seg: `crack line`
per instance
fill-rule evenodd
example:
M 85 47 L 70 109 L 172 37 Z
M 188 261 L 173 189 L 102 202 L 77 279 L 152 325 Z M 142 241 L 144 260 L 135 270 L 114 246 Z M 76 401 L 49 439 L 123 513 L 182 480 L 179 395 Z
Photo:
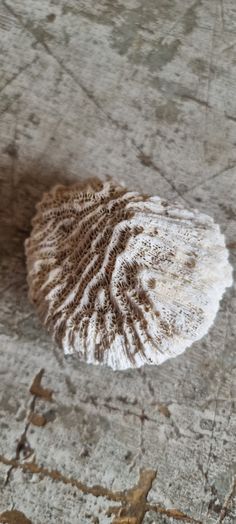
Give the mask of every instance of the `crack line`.
M 10 467 L 7 473 L 6 478 L 4 483 L 5 487 L 9 482 L 11 473 L 14 468 L 15 468 L 14 463 L 18 464 L 21 457 L 21 453 L 23 453 L 24 459 L 28 459 L 34 452 L 29 443 L 27 435 L 30 427 L 33 420 L 34 415 L 36 415 L 35 410 L 36 402 L 37 398 L 43 398 L 46 400 L 52 400 L 52 390 L 46 389 L 41 386 L 41 381 L 44 373 L 44 369 L 41 369 L 37 375 L 36 375 L 30 388 L 30 392 L 33 396 L 32 400 L 30 403 L 29 410 L 23 433 L 21 435 L 17 443 L 15 457 L 11 460 L 9 462 Z
M 208 117 L 210 105 L 210 92 L 212 77 L 212 71 L 211 73 L 212 68 L 214 52 L 214 41 L 215 35 L 216 19 L 215 17 L 214 24 L 214 25 L 212 33 L 211 46 L 209 62 L 208 69 L 207 86 L 206 107 L 205 113 L 204 132 L 203 150 L 204 152 L 204 160 L 206 160 L 207 154 L 207 131 Z
M 205 180 L 202 182 L 197 184 L 186 190 L 183 194 L 184 195 L 186 195 L 191 192 L 195 189 L 199 188 L 205 185 L 212 180 L 230 171 L 236 167 L 236 162 L 231 164 L 230 164 L 225 167 L 218 172 L 210 176 Z M 183 199 L 183 196 L 182 197 Z
M 236 477 L 233 477 L 229 492 L 229 494 L 227 495 L 221 510 L 219 518 L 216 524 L 222 524 L 222 523 L 227 515 L 227 511 L 230 503 L 235 495 L 236 495 Z
M 33 37 L 37 43 L 41 45 L 47 53 L 50 56 L 57 62 L 63 72 L 64 71 L 69 76 L 84 93 L 87 97 L 96 107 L 111 124 L 124 133 L 125 137 L 127 137 L 127 131 L 131 134 L 131 130 L 126 123 L 122 124 L 109 113 L 105 111 L 101 103 L 97 99 L 91 90 L 87 88 L 63 62 L 56 54 L 55 55 L 45 41 L 40 41 L 32 28 L 28 27 L 24 22 L 20 16 L 3 0 L 3 4 L 8 11 L 15 17 L 24 29 L 24 31 L 30 33 Z M 146 167 L 150 167 L 159 173 L 159 174 L 169 185 L 171 189 L 175 191 L 177 195 L 182 196 L 178 191 L 173 183 L 161 169 L 150 159 L 150 163 Z M 139 145 L 128 135 L 128 136 L 139 157 L 143 152 L 141 146 Z
M 193 188 L 189 189 L 185 192 L 180 192 L 176 186 L 164 171 L 154 162 L 152 158 L 144 153 L 142 147 L 136 143 L 134 139 L 130 136 L 132 132 L 127 123 L 121 123 L 110 114 L 109 112 L 105 111 L 102 105 L 97 99 L 92 91 L 83 84 L 77 77 L 50 48 L 44 40 L 39 40 L 33 29 L 26 24 L 20 15 L 19 15 L 3 0 L 3 4 L 10 14 L 15 17 L 23 28 L 25 32 L 31 34 L 37 43 L 41 45 L 47 53 L 50 56 L 57 62 L 62 71 L 66 73 L 84 93 L 89 100 L 90 100 L 109 122 L 123 133 L 125 137 L 129 139 L 132 146 L 133 146 L 137 153 L 138 158 L 142 164 L 156 171 L 160 176 L 170 187 L 173 191 L 189 205 L 189 203 L 185 200 L 184 195 Z M 210 108 L 209 100 L 210 92 L 210 71 L 213 58 L 214 45 L 215 25 L 212 34 L 212 42 L 210 58 L 209 69 L 207 92 L 207 99 L 205 102 L 197 101 L 206 107 L 205 126 L 205 133 L 206 131 L 206 126 L 208 111 Z M 204 149 L 206 149 L 206 140 L 204 143 Z M 149 160 L 147 161 L 143 160 L 144 158 Z
M 216 415 L 218 406 L 219 398 L 219 394 L 222 384 L 223 365 L 220 376 L 217 389 L 215 397 L 215 406 L 213 418 L 212 429 L 211 434 L 210 445 L 204 473 L 205 479 L 203 490 L 204 495 L 206 494 L 206 490 L 207 484 L 212 490 L 212 486 L 210 485 L 209 478 L 210 461 L 211 461 L 213 446 L 213 441 L 215 429 L 216 421 Z M 223 342 L 222 361 L 227 338 L 229 322 L 229 304 L 226 311 L 225 333 L 224 334 Z M 200 517 L 202 517 L 202 515 L 204 504 L 204 499 L 201 504 Z M 209 503 L 208 506 L 206 516 L 207 518 L 209 514 Z
M 140 478 L 137 486 L 128 490 L 122 491 L 113 491 L 100 485 L 88 486 L 79 480 L 67 476 L 56 470 L 50 470 L 46 467 L 40 466 L 35 462 L 28 462 L 22 463 L 15 459 L 9 459 L 0 454 L 0 462 L 13 468 L 39 475 L 41 477 L 50 478 L 51 480 L 75 487 L 84 494 L 90 494 L 96 497 L 103 497 L 108 500 L 122 503 L 121 508 L 114 507 L 109 510 L 110 514 L 115 513 L 120 517 L 128 519 L 115 519 L 112 524 L 141 524 L 143 520 L 145 513 L 152 511 L 166 516 L 172 518 L 193 524 L 203 524 L 202 522 L 176 509 L 166 509 L 158 504 L 147 504 L 146 497 L 152 486 L 152 483 L 156 476 L 156 471 L 152 470 L 140 470 Z M 133 520 L 128 520 L 131 512 L 133 516 Z
M 2 87 L 0 87 L 0 93 L 1 93 L 17 78 L 21 75 L 21 73 L 25 71 L 38 60 L 38 56 L 36 56 L 35 58 L 28 63 L 23 66 L 14 74 L 8 79 Z

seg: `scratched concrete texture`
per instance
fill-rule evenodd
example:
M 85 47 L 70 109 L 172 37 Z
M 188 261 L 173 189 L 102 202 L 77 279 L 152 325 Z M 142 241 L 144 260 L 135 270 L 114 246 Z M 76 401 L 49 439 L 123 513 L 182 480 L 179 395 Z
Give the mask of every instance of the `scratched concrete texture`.
M 181 202 L 212 214 L 225 233 L 232 263 L 235 264 L 236 169 L 236 0 L 50 0 L 0 0 L 0 372 L 0 522 L 43 524 L 172 524 L 183 522 L 210 524 L 233 524 L 236 520 L 235 500 L 236 428 L 235 406 L 236 388 L 235 358 L 236 306 L 235 286 L 226 292 L 213 327 L 207 335 L 184 354 L 157 367 L 148 367 L 116 373 L 109 369 L 82 364 L 72 358 L 66 359 L 45 333 L 28 301 L 23 243 L 29 232 L 35 204 L 45 189 L 56 183 L 96 175 L 104 179 L 108 175 L 124 181 L 129 187 Z

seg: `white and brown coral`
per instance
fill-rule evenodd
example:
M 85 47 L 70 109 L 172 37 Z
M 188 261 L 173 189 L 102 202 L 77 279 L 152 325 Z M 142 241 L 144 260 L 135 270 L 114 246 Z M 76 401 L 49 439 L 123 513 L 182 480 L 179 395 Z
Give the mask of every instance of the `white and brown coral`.
M 159 364 L 171 357 L 178 355 L 207 332 L 214 319 L 223 293 L 226 287 L 231 285 L 232 273 L 223 236 L 212 218 L 195 210 L 187 211 L 179 205 L 165 202 L 158 197 L 150 197 L 131 192 L 111 181 L 103 182 L 97 180 L 68 187 L 57 186 L 44 195 L 38 206 L 30 238 L 26 242 L 29 292 L 30 300 L 34 303 L 43 322 L 66 354 L 76 352 L 83 361 L 105 364 L 116 370 L 148 364 Z

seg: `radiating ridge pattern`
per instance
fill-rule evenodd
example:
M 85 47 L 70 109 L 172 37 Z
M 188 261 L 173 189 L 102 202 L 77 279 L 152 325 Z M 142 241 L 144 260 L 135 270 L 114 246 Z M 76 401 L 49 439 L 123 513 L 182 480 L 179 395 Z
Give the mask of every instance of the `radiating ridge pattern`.
M 117 369 L 140 366 L 144 364 L 159 364 L 168 358 L 177 355 L 207 332 L 214 319 L 222 295 L 226 287 L 230 285 L 232 277 L 223 235 L 211 218 L 195 210 L 187 211 L 178 204 L 167 203 L 159 198 L 141 195 L 109 181 L 93 180 L 68 187 L 57 186 L 44 195 L 38 206 L 30 238 L 26 242 L 29 295 L 46 327 L 66 353 L 78 353 L 81 359 L 90 363 L 102 363 Z

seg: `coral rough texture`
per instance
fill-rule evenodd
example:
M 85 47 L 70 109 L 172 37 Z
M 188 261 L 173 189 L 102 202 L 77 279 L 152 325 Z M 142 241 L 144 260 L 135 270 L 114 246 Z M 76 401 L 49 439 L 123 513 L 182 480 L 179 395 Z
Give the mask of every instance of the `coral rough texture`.
M 160 363 L 183 352 L 186 348 L 206 334 L 214 319 L 223 293 L 226 287 L 231 285 L 232 273 L 223 236 L 212 218 L 195 210 L 186 210 L 179 204 L 168 203 L 159 198 L 131 192 L 112 181 L 93 180 L 68 187 L 57 186 L 44 195 L 38 206 L 30 238 L 26 242 L 29 295 L 43 322 L 66 354 L 77 352 L 80 358 L 90 363 L 107 365 L 117 369 Z

